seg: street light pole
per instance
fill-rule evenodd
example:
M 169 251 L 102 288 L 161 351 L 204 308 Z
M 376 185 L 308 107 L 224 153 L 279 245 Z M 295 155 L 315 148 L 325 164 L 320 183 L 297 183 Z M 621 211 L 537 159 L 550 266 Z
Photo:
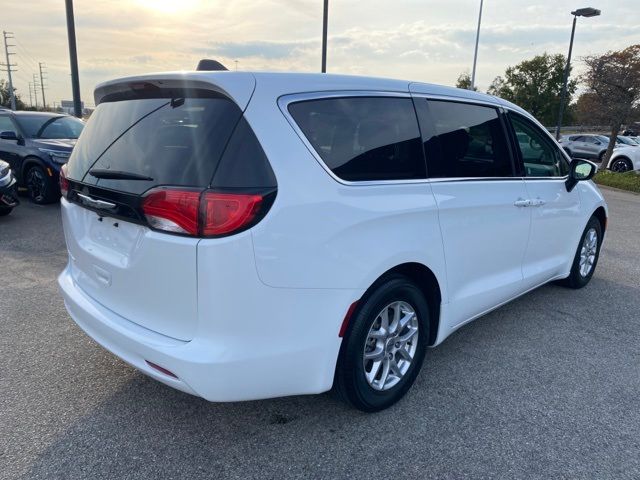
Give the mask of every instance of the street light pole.
M 322 47 L 322 53 L 321 72 L 326 74 L 327 42 L 328 18 L 328 0 L 324 0 L 323 17 L 323 24 Z
M 480 0 L 480 7 L 478 21 L 475 48 L 473 64 L 471 82 L 470 86 L 470 90 L 475 90 L 475 84 L 476 70 L 477 60 L 479 41 L 481 22 L 483 7 L 483 0 Z
M 557 125 L 555 135 L 556 139 L 559 140 L 562 123 L 563 119 L 565 99 L 566 98 L 570 69 L 570 65 L 575 32 L 576 24 L 578 16 L 589 17 L 597 16 L 601 14 L 601 11 L 594 8 L 589 7 L 585 8 L 582 8 L 570 13 L 574 16 L 573 20 L 567 61 L 564 72 L 563 86 L 561 91 L 560 104 Z
M 564 105 L 565 101 L 569 75 L 572 50 L 576 26 L 577 16 L 574 14 L 571 33 L 570 42 L 566 66 L 565 65 L 563 84 L 561 92 L 560 105 L 556 130 L 556 140 L 559 140 L 560 136 L 560 132 L 562 124 L 564 111 Z
M 74 106 L 74 115 L 79 118 L 81 118 L 82 114 L 80 94 L 79 79 L 76 40 L 73 6 L 73 0 L 65 0 L 66 10 L 67 27 L 70 59 L 73 100 Z

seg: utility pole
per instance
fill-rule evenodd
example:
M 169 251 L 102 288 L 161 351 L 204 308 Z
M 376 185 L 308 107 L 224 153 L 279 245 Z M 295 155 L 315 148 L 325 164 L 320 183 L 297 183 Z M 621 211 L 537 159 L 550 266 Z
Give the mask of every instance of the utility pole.
M 72 87 L 74 107 L 74 115 L 80 119 L 82 116 L 78 68 L 76 39 L 73 6 L 73 0 L 65 0 L 68 38 L 70 59 L 71 74 L 72 80 Z
M 5 50 L 6 63 L 1 65 L 5 66 L 8 74 L 9 87 L 11 104 L 11 109 L 15 111 L 16 109 L 16 105 L 15 94 L 13 86 L 12 77 L 12 67 L 18 66 L 15 64 L 10 64 L 10 55 L 14 55 L 14 52 L 9 52 L 9 47 L 15 46 L 7 43 L 7 39 L 14 39 L 12 32 L 3 31 L 4 42 Z
M 323 17 L 323 23 L 322 46 L 322 51 L 321 72 L 326 74 L 327 50 L 327 42 L 328 20 L 328 0 L 324 0 Z
M 31 107 L 33 107 L 32 92 L 32 82 L 28 82 L 29 90 L 29 96 L 30 100 L 29 102 Z
M 46 110 L 46 103 L 44 90 L 45 90 L 44 80 L 43 73 L 43 63 L 39 61 L 38 66 L 39 64 L 40 79 L 40 83 L 42 94 L 43 105 L 45 110 Z
M 480 8 L 479 12 L 477 29 L 475 47 L 473 65 L 472 72 L 470 89 L 475 90 L 476 67 L 477 63 L 478 50 L 480 33 L 482 13 L 483 7 L 483 0 L 480 0 Z
M 34 95 L 35 103 L 35 107 L 37 110 L 38 106 L 37 89 L 39 85 L 38 82 L 37 78 L 37 74 L 34 73 L 33 76 Z

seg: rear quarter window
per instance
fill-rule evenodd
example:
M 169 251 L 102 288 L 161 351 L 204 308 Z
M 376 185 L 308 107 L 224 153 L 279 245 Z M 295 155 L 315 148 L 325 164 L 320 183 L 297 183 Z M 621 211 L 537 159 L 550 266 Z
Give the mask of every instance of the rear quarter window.
M 339 178 L 349 181 L 363 181 L 421 179 L 426 177 L 426 168 L 419 129 L 412 100 L 408 98 L 382 97 L 350 97 L 348 98 L 331 98 L 297 102 L 289 105 L 288 110 L 302 132 L 329 169 Z

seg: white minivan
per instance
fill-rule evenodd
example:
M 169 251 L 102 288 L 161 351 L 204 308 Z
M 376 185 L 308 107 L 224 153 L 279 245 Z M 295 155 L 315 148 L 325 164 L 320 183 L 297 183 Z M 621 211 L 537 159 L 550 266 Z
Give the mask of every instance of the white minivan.
M 140 371 L 170 386 L 212 401 L 237 401 L 335 390 L 356 408 L 373 412 L 390 406 L 407 392 L 420 370 L 427 347 L 436 346 L 460 326 L 545 283 L 557 280 L 574 289 L 586 285 L 593 275 L 607 224 L 607 206 L 592 180 L 595 165 L 570 158 L 531 115 L 504 100 L 471 91 L 404 81 L 340 75 L 198 71 L 130 77 L 101 84 L 95 91 L 96 107 L 61 177 L 62 215 L 70 261 L 58 280 L 69 314 L 92 339 Z

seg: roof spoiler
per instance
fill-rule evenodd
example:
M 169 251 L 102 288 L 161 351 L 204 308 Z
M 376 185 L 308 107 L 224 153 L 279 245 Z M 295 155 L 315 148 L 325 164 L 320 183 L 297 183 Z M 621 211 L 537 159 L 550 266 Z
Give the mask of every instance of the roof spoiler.
M 196 70 L 199 71 L 227 71 L 228 69 L 218 61 L 210 59 L 201 59 L 198 64 Z

